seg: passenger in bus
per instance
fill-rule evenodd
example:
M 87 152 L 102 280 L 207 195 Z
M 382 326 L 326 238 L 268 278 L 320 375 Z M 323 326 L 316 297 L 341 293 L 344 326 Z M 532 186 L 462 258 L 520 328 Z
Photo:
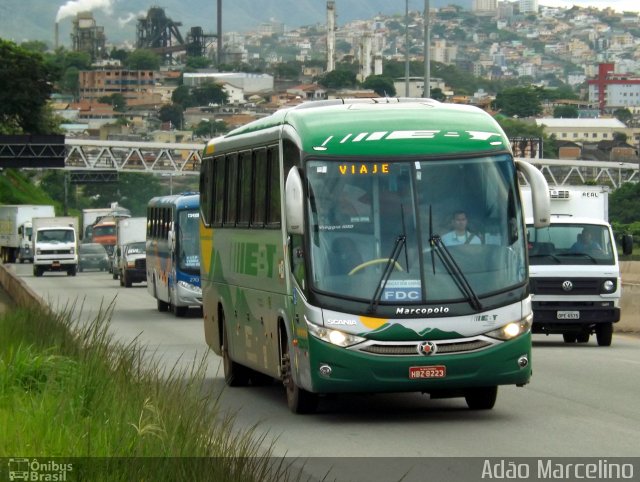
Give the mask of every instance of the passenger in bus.
M 465 211 L 459 210 L 453 213 L 451 220 L 452 230 L 449 232 L 443 235 L 441 239 L 446 246 L 451 246 L 472 244 L 476 245 L 481 244 L 481 240 L 478 236 L 467 229 L 468 219 Z
M 354 240 L 350 238 L 342 236 L 335 239 L 332 243 L 329 258 L 329 270 L 331 275 L 346 275 L 354 268 L 363 262 L 360 252 Z

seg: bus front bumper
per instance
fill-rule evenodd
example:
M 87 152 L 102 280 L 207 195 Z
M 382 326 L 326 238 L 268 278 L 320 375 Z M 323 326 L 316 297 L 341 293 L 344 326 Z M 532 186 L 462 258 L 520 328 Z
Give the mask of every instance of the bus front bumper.
M 396 356 L 374 355 L 335 346 L 310 336 L 308 340 L 309 350 L 306 354 L 300 353 L 298 360 L 309 360 L 309 364 L 301 369 L 300 386 L 314 393 L 379 392 L 435 392 L 485 386 L 510 385 L 523 385 L 529 382 L 532 373 L 531 364 L 531 334 L 529 332 L 511 340 L 499 343 L 478 351 L 455 354 L 427 356 Z

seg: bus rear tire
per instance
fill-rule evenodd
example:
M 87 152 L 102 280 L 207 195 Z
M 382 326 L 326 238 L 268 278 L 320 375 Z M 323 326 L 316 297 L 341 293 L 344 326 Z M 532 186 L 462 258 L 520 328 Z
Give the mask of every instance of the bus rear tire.
M 249 384 L 250 376 L 250 370 L 242 365 L 231 360 L 228 349 L 228 340 L 227 329 L 225 325 L 224 315 L 221 315 L 220 320 L 223 332 L 221 349 L 222 353 L 225 383 L 229 386 L 233 387 L 246 386 Z
M 285 335 L 282 340 L 282 352 L 281 362 L 282 380 L 285 387 L 288 407 L 294 414 L 309 414 L 314 413 L 317 409 L 319 400 L 318 395 L 307 391 L 297 386 L 293 378 L 292 374 L 289 343 Z
M 497 397 L 498 386 L 492 386 L 490 387 L 477 387 L 466 390 L 464 397 L 469 409 L 474 410 L 488 410 L 494 407 Z

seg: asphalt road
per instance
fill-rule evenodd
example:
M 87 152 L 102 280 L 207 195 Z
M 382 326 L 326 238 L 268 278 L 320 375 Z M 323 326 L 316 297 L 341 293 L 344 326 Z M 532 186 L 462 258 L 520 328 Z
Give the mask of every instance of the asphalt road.
M 236 413 L 236 426 L 243 429 L 257 425 L 257 433 L 266 433 L 265 444 L 273 447 L 276 454 L 304 459 L 309 471 L 319 478 L 328 473 L 327 480 L 354 481 L 398 480 L 404 472 L 409 472 L 408 480 L 428 480 L 423 470 L 444 474 L 440 480 L 461 480 L 465 477 L 447 478 L 459 463 L 416 469 L 425 460 L 454 460 L 447 457 L 511 458 L 520 457 L 579 457 L 604 458 L 640 456 L 640 337 L 615 334 L 612 347 L 598 347 L 594 338 L 587 344 L 564 345 L 561 336 L 534 335 L 532 382 L 524 388 L 500 387 L 496 407 L 490 411 L 469 411 L 463 399 L 432 400 L 421 394 L 344 395 L 327 397 L 322 400 L 317 415 L 297 416 L 288 411 L 283 386 L 228 388 L 224 386 L 220 361 L 205 345 L 202 322 L 196 311 L 184 319 L 156 311 L 155 300 L 147 293 L 145 283 L 124 289 L 106 273 L 84 272 L 74 277 L 48 273 L 40 278 L 32 277 L 30 265 L 14 265 L 15 272 L 45 300 L 58 309 L 75 304 L 80 319 L 89 319 L 112 303 L 111 329 L 116 337 L 125 343 L 136 339 L 169 369 L 176 364 L 185 368 L 206 356 L 208 382 L 214 389 L 222 391 L 221 402 L 222 409 Z M 463 459 L 475 464 L 477 459 Z

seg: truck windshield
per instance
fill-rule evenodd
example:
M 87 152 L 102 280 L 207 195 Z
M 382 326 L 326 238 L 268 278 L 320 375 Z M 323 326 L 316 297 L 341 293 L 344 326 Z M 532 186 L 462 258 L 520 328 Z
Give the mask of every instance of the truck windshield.
M 532 226 L 527 227 L 529 260 L 531 265 L 559 265 L 591 264 L 614 265 L 615 261 L 614 247 L 612 245 L 610 232 L 607 226 L 577 223 L 568 224 L 552 224 L 548 227 L 537 229 Z
M 511 156 L 502 156 L 459 160 L 366 161 L 316 159 L 307 163 L 308 200 L 307 209 L 310 251 L 309 266 L 313 288 L 325 294 L 365 300 L 373 304 L 410 303 L 429 303 L 466 300 L 477 308 L 479 298 L 520 285 L 526 280 L 525 238 L 522 219 L 517 204 L 515 167 Z M 464 229 L 460 229 L 455 218 L 466 218 Z
M 75 241 L 74 231 L 70 229 L 48 229 L 44 230 L 39 230 L 37 234 L 37 242 L 48 242 L 52 243 L 73 242 Z
M 180 269 L 186 272 L 196 274 L 200 273 L 199 231 L 199 211 L 196 209 L 183 210 L 178 213 L 178 227 L 176 249 Z

